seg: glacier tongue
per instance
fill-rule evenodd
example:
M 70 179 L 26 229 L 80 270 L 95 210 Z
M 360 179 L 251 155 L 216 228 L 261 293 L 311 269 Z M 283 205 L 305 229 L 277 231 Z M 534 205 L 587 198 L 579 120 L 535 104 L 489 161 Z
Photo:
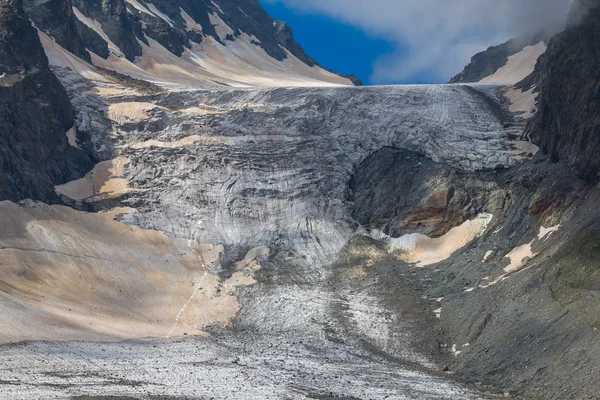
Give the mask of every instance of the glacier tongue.
M 500 90 L 493 86 L 433 86 L 315 88 L 235 89 L 173 93 L 155 96 L 147 107 L 150 123 L 136 119 L 113 121 L 115 129 L 119 132 L 118 152 L 131 160 L 126 170 L 132 190 L 126 202 L 137 205 L 138 211 L 124 218 L 126 222 L 164 231 L 173 236 L 232 245 L 241 243 L 252 247 L 284 239 L 292 249 L 312 242 L 306 255 L 319 264 L 327 263 L 353 232 L 346 196 L 347 187 L 355 166 L 383 147 L 405 148 L 421 153 L 435 161 L 463 170 L 488 170 L 507 167 L 517 162 L 500 112 L 491 106 Z M 136 98 L 113 99 L 110 107 L 140 107 Z

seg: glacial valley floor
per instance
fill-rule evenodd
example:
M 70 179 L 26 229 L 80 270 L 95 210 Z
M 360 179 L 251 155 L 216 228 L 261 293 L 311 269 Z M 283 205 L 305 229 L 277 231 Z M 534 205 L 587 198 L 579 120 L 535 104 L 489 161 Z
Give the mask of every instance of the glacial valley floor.
M 380 354 L 371 353 L 331 338 L 285 337 L 255 337 L 242 333 L 164 341 L 143 340 L 112 343 L 72 342 L 68 343 L 39 342 L 5 345 L 0 353 L 0 398 L 7 399 L 193 399 L 490 399 L 494 397 L 477 393 L 439 376 L 400 364 L 395 360 Z

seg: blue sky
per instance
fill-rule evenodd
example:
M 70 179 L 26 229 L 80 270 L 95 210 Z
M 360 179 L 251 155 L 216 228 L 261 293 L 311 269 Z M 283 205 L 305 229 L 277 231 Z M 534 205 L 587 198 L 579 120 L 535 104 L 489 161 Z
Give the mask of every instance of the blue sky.
M 395 49 L 394 44 L 385 40 L 368 34 L 361 29 L 339 21 L 327 16 L 301 12 L 291 9 L 283 3 L 263 3 L 263 6 L 270 15 L 276 19 L 286 21 L 293 29 L 295 38 L 303 47 L 307 53 L 322 65 L 337 72 L 348 74 L 355 73 L 365 84 L 369 84 L 375 61 L 383 54 L 392 53 Z
M 528 31 L 538 32 L 549 25 L 560 26 L 564 20 L 573 0 L 259 0 L 270 15 L 277 19 L 287 21 L 294 31 L 296 39 L 310 55 L 326 67 L 345 74 L 354 73 L 367 84 L 418 83 L 437 83 L 446 82 L 466 65 L 474 54 Z

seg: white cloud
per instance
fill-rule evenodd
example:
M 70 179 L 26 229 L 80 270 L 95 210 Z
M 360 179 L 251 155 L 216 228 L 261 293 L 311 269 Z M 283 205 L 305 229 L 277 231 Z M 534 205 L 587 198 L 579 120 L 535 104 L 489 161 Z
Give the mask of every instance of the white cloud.
M 262 0 L 271 3 L 279 2 L 299 11 L 326 15 L 357 27 L 374 36 L 388 40 L 398 49 L 395 53 L 384 55 L 375 62 L 372 83 L 385 83 L 411 80 L 418 76 L 425 74 L 435 80 L 445 81 L 464 67 L 475 53 L 519 35 L 524 32 L 537 29 L 564 20 L 572 0 Z

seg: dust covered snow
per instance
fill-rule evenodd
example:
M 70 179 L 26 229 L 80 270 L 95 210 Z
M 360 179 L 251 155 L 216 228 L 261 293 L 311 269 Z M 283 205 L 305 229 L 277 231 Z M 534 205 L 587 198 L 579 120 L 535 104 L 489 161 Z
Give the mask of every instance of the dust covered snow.
M 508 62 L 506 64 L 493 74 L 481 80 L 480 83 L 494 83 L 509 84 L 513 85 L 523 80 L 534 71 L 537 60 L 546 50 L 546 46 L 543 41 L 533 46 L 527 46 L 520 52 L 508 58 Z

